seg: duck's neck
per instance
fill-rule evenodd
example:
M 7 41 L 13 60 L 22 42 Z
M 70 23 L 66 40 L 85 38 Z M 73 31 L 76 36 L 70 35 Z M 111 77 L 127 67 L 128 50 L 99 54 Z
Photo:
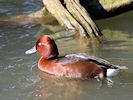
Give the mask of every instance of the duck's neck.
M 53 56 L 55 57 L 51 57 L 46 60 L 53 60 L 58 58 L 58 56 Z

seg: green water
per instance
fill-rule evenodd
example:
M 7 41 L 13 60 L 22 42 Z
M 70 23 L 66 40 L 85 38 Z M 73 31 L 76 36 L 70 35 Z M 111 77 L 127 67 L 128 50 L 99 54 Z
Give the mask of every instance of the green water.
M 33 25 L 29 24 L 22 26 L 7 26 L 7 24 L 0 27 L 0 100 L 98 100 L 133 100 L 133 52 L 133 12 L 127 13 L 114 18 L 98 21 L 96 22 L 104 34 L 107 40 L 103 45 L 98 44 L 93 41 L 89 42 L 87 46 L 83 42 L 76 38 L 72 35 L 65 35 L 70 32 L 65 32 L 61 35 L 57 36 L 58 35 L 52 35 L 55 39 L 59 49 L 60 55 L 68 54 L 69 53 L 84 52 L 88 54 L 97 56 L 106 59 L 115 64 L 126 65 L 129 69 L 122 73 L 112 79 L 116 83 L 114 83 L 113 87 L 108 87 L 105 83 L 102 88 L 99 88 L 99 83 L 95 79 L 89 80 L 79 80 L 59 78 L 40 72 L 37 67 L 37 62 L 40 56 L 37 54 L 25 55 L 25 51 L 34 45 L 36 41 L 36 33 L 43 28 L 38 25 Z M 18 0 L 20 1 L 14 0 L 0 0 L 0 17 L 2 16 L 9 15 L 26 14 L 30 12 L 38 10 L 42 6 L 40 0 Z M 49 31 L 45 30 L 42 32 L 46 33 Z M 38 6 L 35 5 L 38 4 Z

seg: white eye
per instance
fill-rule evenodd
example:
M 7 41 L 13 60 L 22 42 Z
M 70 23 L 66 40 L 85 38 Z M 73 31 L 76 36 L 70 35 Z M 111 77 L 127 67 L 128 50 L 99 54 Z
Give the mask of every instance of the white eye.
M 47 45 L 47 42 L 43 43 L 39 42 L 38 45 L 39 46 L 45 45 L 43 46 Z
M 38 43 L 39 46 L 43 45 L 41 44 L 43 43 Z

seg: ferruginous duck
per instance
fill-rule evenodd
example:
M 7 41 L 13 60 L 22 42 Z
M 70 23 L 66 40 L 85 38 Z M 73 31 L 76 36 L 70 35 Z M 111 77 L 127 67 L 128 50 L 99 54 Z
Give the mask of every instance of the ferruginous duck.
M 41 54 L 41 57 L 38 63 L 38 67 L 40 70 L 45 72 L 51 74 L 58 76 L 72 78 L 95 78 L 102 79 L 105 77 L 111 77 L 116 75 L 122 70 L 127 69 L 127 67 L 123 66 L 116 65 L 112 64 L 109 62 L 103 59 L 92 56 L 90 56 L 84 53 L 70 54 L 66 55 L 62 57 L 57 56 L 59 55 L 57 46 L 55 42 L 50 36 L 46 35 L 45 35 L 41 37 L 40 37 L 36 43 L 36 45 L 31 49 L 26 51 L 26 54 L 30 54 L 37 51 L 38 52 Z

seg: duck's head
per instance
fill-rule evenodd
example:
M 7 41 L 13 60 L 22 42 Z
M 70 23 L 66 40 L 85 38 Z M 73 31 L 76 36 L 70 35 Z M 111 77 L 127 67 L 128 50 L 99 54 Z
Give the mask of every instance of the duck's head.
M 36 51 L 40 54 L 46 59 L 54 58 L 58 56 L 59 52 L 58 54 L 58 49 L 56 44 L 54 40 L 49 36 L 47 35 L 43 35 L 45 36 L 40 37 L 37 41 L 35 46 L 31 49 L 30 49 L 25 52 L 26 54 L 30 54 L 36 52 Z

